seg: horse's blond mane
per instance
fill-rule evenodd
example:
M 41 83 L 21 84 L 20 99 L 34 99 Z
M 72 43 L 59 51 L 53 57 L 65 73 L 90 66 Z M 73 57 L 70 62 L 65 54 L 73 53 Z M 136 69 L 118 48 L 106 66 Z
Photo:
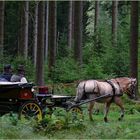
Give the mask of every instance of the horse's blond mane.
M 115 80 L 123 82 L 124 81 L 131 79 L 132 78 L 126 77 L 117 77 L 119 78 L 114 78 L 110 80 Z

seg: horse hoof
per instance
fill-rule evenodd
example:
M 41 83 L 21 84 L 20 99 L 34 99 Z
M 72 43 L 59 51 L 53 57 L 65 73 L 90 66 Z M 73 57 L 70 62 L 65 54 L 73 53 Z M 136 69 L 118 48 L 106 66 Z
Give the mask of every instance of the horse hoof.
M 122 120 L 121 116 L 120 118 L 118 118 L 119 121 L 123 121 Z
M 104 121 L 105 122 L 106 122 L 107 124 L 108 120 L 105 116 Z
M 99 109 L 96 109 L 94 112 L 95 115 L 98 115 L 99 113 Z

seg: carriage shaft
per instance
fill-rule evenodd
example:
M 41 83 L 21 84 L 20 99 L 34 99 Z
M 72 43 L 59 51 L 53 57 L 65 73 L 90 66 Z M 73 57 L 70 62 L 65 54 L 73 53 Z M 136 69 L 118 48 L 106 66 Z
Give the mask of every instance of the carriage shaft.
M 116 96 L 121 96 L 122 94 L 113 95 L 111 94 L 106 94 L 108 95 L 103 95 L 92 99 L 88 99 L 79 103 L 77 103 L 73 105 L 72 105 L 68 108 L 71 108 L 79 106 L 90 102 L 98 100 L 104 98 Z

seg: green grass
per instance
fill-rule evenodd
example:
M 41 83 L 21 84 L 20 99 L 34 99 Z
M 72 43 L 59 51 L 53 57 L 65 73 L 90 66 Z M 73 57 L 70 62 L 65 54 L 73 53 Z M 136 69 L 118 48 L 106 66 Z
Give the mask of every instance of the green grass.
M 104 106 L 100 105 L 100 111 L 98 115 L 93 114 L 93 117 L 94 121 L 90 121 L 88 117 L 88 114 L 86 106 L 87 105 L 83 106 L 83 113 L 84 117 L 81 121 L 81 119 L 77 120 L 71 120 L 71 118 L 70 114 L 65 111 L 65 110 L 57 108 L 54 112 L 52 116 L 52 118 L 50 118 L 46 116 L 42 123 L 43 124 L 37 124 L 37 123 L 33 121 L 29 121 L 25 123 L 20 123 L 22 122 L 17 119 L 16 115 L 15 115 L 11 117 L 8 115 L 1 117 L 0 118 L 0 139 L 139 139 L 140 137 L 140 114 L 139 110 L 136 109 L 139 108 L 139 104 L 128 103 L 124 106 L 126 107 L 126 111 L 125 116 L 123 121 L 118 121 L 118 118 L 120 114 L 120 111 L 118 107 L 114 105 L 111 106 L 111 109 L 108 116 L 109 122 L 107 123 L 106 124 L 103 120 L 103 107 Z
M 139 119 L 140 121 L 140 116 L 137 114 L 130 115 L 126 115 L 123 121 L 119 122 L 118 120 L 119 112 L 115 111 L 117 112 L 110 112 L 109 117 L 109 123 L 105 123 L 103 120 L 103 114 L 101 113 L 98 115 L 94 115 L 94 121 L 92 122 L 87 119 L 89 118 L 85 116 L 85 117 L 82 124 L 78 126 L 74 125 L 69 128 L 65 129 L 67 128 L 58 131 L 54 131 L 56 132 L 52 134 L 50 138 L 56 139 L 54 138 L 63 139 L 123 139 L 127 138 L 125 139 L 131 138 L 129 139 L 136 138 L 140 138 L 140 136 L 138 135 L 140 131 L 139 128 L 140 128 L 140 124 Z

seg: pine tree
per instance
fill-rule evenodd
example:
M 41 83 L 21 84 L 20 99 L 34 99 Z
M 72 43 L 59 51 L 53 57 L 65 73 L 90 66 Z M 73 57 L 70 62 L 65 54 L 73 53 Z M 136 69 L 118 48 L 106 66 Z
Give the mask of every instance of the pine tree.
M 4 14 L 5 2 L 4 1 L 0 1 L 0 56 L 2 57 L 3 56 L 4 42 Z
M 44 31 L 45 27 L 44 29 L 45 25 L 45 5 L 43 1 L 40 1 L 38 4 L 38 29 L 37 44 L 38 44 L 37 47 L 37 53 L 36 68 L 36 81 L 37 85 L 42 85 L 40 86 L 44 85 Z

